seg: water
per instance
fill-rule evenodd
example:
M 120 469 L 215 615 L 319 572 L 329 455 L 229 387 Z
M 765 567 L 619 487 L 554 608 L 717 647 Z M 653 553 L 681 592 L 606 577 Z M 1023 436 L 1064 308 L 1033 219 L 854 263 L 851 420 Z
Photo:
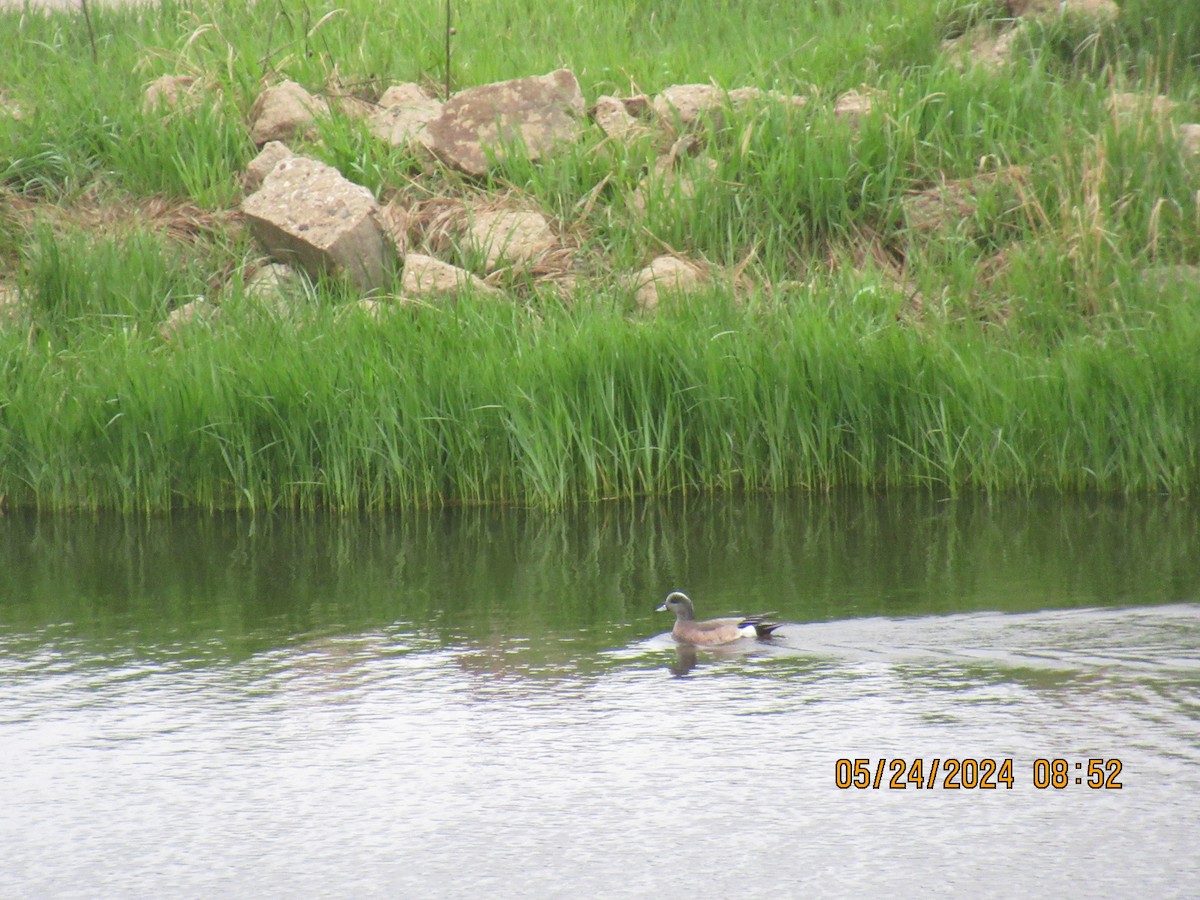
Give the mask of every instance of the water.
M 1200 653 L 1200 509 L 1158 500 L 957 500 L 853 496 L 606 506 L 565 514 L 467 510 L 344 521 L 190 517 L 150 521 L 9 516 L 0 531 L 0 897 L 494 896 L 498 897 L 980 895 L 1195 896 L 1200 890 Z M 1011 789 L 886 788 L 841 790 L 834 784 L 838 759 L 924 761 L 952 758 L 1013 760 Z M 702 614 L 775 610 L 786 624 L 775 641 L 686 655 L 665 634 L 669 620 L 652 612 L 670 588 L 690 590 Z M 1088 760 L 1121 761 L 1120 790 L 1086 787 Z M 1035 787 L 1035 759 L 1068 760 L 1067 787 Z

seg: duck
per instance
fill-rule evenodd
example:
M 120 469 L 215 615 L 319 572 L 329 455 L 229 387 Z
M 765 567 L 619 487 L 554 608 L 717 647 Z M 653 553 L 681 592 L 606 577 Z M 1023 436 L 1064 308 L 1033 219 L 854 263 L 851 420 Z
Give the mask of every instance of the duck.
M 728 617 L 697 621 L 692 600 L 682 591 L 672 591 L 656 611 L 676 613 L 676 620 L 672 629 L 672 635 L 678 641 L 685 644 L 711 646 L 731 643 L 744 637 L 767 638 L 782 624 L 768 620 L 770 613 L 739 617 Z

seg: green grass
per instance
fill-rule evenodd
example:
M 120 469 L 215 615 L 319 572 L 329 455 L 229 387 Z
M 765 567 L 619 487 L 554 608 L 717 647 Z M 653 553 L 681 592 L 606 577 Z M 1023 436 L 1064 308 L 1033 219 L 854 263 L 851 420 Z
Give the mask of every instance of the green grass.
M 384 200 L 502 193 L 542 209 L 576 249 L 576 288 L 564 299 L 529 278 L 502 282 L 510 299 L 403 310 L 376 320 L 354 307 L 355 293 L 333 279 L 310 286 L 284 315 L 255 303 L 241 287 L 259 252 L 236 222 L 240 173 L 253 154 L 246 115 L 263 84 L 287 76 L 316 91 L 374 96 L 392 81 L 444 82 L 442 3 L 193 2 L 136 11 L 93 8 L 97 62 L 79 16 L 0 14 L 0 86 L 22 116 L 0 116 L 0 286 L 20 289 L 24 312 L 0 328 L 0 499 L 45 508 L 373 508 L 450 503 L 562 503 L 678 491 L 930 485 L 942 490 L 1194 491 L 1200 479 L 1200 315 L 1194 282 L 1163 280 L 1160 267 L 1200 265 L 1200 165 L 1180 158 L 1173 125 L 1200 119 L 1200 26 L 1177 3 L 1129 0 L 1116 24 L 1082 38 L 1072 22 L 1029 31 L 1018 63 L 1002 75 L 955 68 L 940 51 L 941 40 L 1000 17 L 1001 4 L 950 0 L 674 2 L 456 4 L 451 81 L 458 87 L 571 67 L 589 99 L 689 82 L 774 88 L 810 97 L 801 113 L 779 104 L 733 113 L 699 135 L 714 170 L 693 162 L 694 193 L 651 178 L 644 213 L 631 200 L 660 149 L 650 141 L 622 147 L 590 125 L 580 143 L 536 165 L 514 153 L 480 183 L 428 169 L 414 154 L 377 143 L 361 124 L 334 114 L 298 150 L 325 160 Z M 632 313 L 630 274 L 665 250 L 703 260 L 716 275 L 708 294 L 643 317 Z M 927 229 L 909 222 L 912 192 L 999 172 L 973 188 L 973 210 Z M 201 109 L 168 114 L 142 111 L 142 87 L 160 74 L 191 74 L 206 85 Z M 201 295 L 222 304 L 220 319 L 165 340 L 158 329 L 171 310 Z M 1168 117 L 1115 118 L 1109 104 L 1115 91 L 1165 92 L 1177 105 Z M 856 126 L 834 115 L 836 97 L 850 87 L 876 91 L 873 109 Z M 451 258 L 480 271 L 479 254 L 454 246 Z
M 720 295 L 663 313 L 652 324 L 628 319 L 614 303 L 569 309 L 551 302 L 535 310 L 465 299 L 453 311 L 396 311 L 378 322 L 360 310 L 317 304 L 300 320 L 280 320 L 231 301 L 224 320 L 172 347 L 126 330 L 72 349 L 7 339 L 3 347 L 6 393 L 0 446 L 5 463 L 0 489 L 14 500 L 52 507 L 379 507 L 452 503 L 531 502 L 546 504 L 677 491 L 933 485 L 946 490 L 1030 491 L 1037 488 L 1188 491 L 1198 465 L 1200 316 L 1173 314 L 1167 328 L 1073 339 L 1047 354 L 1027 354 L 969 331 L 926 333 L 894 325 L 882 311 L 843 294 L 844 313 L 830 317 L 826 291 L 791 296 L 782 307 L 762 301 L 739 305 Z

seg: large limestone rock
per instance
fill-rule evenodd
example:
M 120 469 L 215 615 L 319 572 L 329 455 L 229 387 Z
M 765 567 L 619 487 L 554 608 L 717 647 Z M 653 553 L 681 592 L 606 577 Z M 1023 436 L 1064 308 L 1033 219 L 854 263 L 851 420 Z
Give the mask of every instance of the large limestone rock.
M 410 253 L 406 256 L 402 281 L 402 294 L 412 297 L 433 296 L 451 296 L 464 291 L 480 294 L 494 295 L 499 293 L 480 279 L 465 270 L 423 254 Z
M 651 133 L 651 129 L 645 124 L 639 116 L 631 112 L 627 103 L 619 98 L 607 95 L 600 95 L 589 112 L 593 120 L 608 137 L 627 143 L 631 143 Z
M 199 103 L 199 90 L 201 85 L 194 76 L 164 74 L 150 83 L 145 89 L 143 97 L 143 113 L 149 114 L 159 111 L 182 108 L 189 109 L 194 108 Z
M 656 308 L 663 297 L 672 293 L 685 293 L 696 288 L 704 282 L 704 276 L 698 266 L 677 257 L 664 255 L 657 258 L 635 275 L 635 298 L 639 308 L 645 311 L 651 311 Z
M 260 146 L 270 141 L 285 141 L 309 133 L 316 117 L 328 114 L 328 107 L 324 100 L 314 97 L 300 85 L 292 81 L 286 81 L 262 91 L 251 110 L 251 137 L 255 144 Z
M 218 320 L 221 309 L 203 298 L 197 298 L 172 310 L 166 318 L 159 324 L 158 333 L 163 340 L 170 340 L 176 337 L 186 329 L 197 326 L 210 326 Z
M 668 122 L 677 122 L 685 130 L 693 128 L 704 118 L 718 112 L 725 101 L 725 92 L 716 86 L 707 84 L 681 84 L 667 87 L 653 99 L 653 110 L 659 118 Z
M 278 163 L 264 181 L 261 189 L 243 201 L 243 211 L 253 232 L 270 254 L 279 261 L 297 266 L 314 278 L 327 270 L 349 275 L 365 292 L 381 287 L 384 280 L 388 245 L 377 220 L 378 206 L 370 191 L 345 179 L 337 170 L 321 162 L 302 157 L 291 157 Z
M 284 143 L 277 141 L 270 141 L 265 144 L 260 152 L 248 165 L 242 176 L 242 184 L 245 191 L 251 193 L 259 189 L 266 178 L 281 160 L 296 156 Z
M 380 209 L 376 216 L 378 222 L 386 239 L 390 242 L 394 250 L 396 258 L 403 259 L 408 250 L 409 239 L 408 235 L 411 217 L 408 209 L 395 198 Z
M 577 140 L 581 132 L 584 102 L 578 83 L 571 72 L 564 69 L 546 75 L 491 84 L 462 91 L 445 104 L 440 116 L 428 122 L 420 136 L 421 142 L 442 162 L 469 175 L 481 176 L 489 170 L 489 153 L 496 159 L 502 158 L 506 144 L 522 144 L 530 159 L 539 159 L 560 142 Z
M 244 283 L 244 296 L 264 306 L 278 311 L 284 308 L 290 295 L 298 291 L 302 282 L 301 277 L 289 266 L 276 261 L 259 267 L 252 272 Z
M 756 87 L 745 87 L 728 90 L 711 84 L 684 84 L 667 87 L 653 99 L 653 111 L 660 120 L 673 126 L 678 125 L 682 131 L 694 130 L 701 122 L 707 120 L 719 129 L 724 123 L 723 111 L 728 107 L 738 112 L 771 102 L 780 103 L 793 108 L 803 107 L 807 101 L 805 97 L 764 90 Z
M 557 240 L 547 221 L 540 213 L 530 210 L 496 209 L 482 209 L 469 212 L 466 237 L 468 244 L 485 258 L 487 271 L 494 271 L 502 260 L 519 264 L 530 263 L 557 246 Z
M 429 96 L 419 85 L 413 83 L 390 86 L 379 99 L 378 106 L 368 120 L 368 126 L 374 135 L 394 146 L 406 146 L 419 139 L 429 123 L 443 113 L 443 103 Z

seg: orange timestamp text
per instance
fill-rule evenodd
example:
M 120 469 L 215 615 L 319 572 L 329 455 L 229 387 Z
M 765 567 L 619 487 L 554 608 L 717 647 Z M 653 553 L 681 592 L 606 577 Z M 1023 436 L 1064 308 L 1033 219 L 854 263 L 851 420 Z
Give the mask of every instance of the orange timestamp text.
M 905 789 L 984 790 L 1013 789 L 1017 782 L 1012 758 L 980 758 L 932 757 L 926 758 L 838 759 L 835 764 L 835 786 L 839 789 Z M 1118 779 L 1123 767 L 1120 759 L 1092 759 L 1077 761 L 1062 759 L 1037 758 L 1031 766 L 1032 783 L 1035 788 L 1060 790 L 1073 786 L 1085 786 L 1092 789 L 1120 789 L 1124 786 Z

